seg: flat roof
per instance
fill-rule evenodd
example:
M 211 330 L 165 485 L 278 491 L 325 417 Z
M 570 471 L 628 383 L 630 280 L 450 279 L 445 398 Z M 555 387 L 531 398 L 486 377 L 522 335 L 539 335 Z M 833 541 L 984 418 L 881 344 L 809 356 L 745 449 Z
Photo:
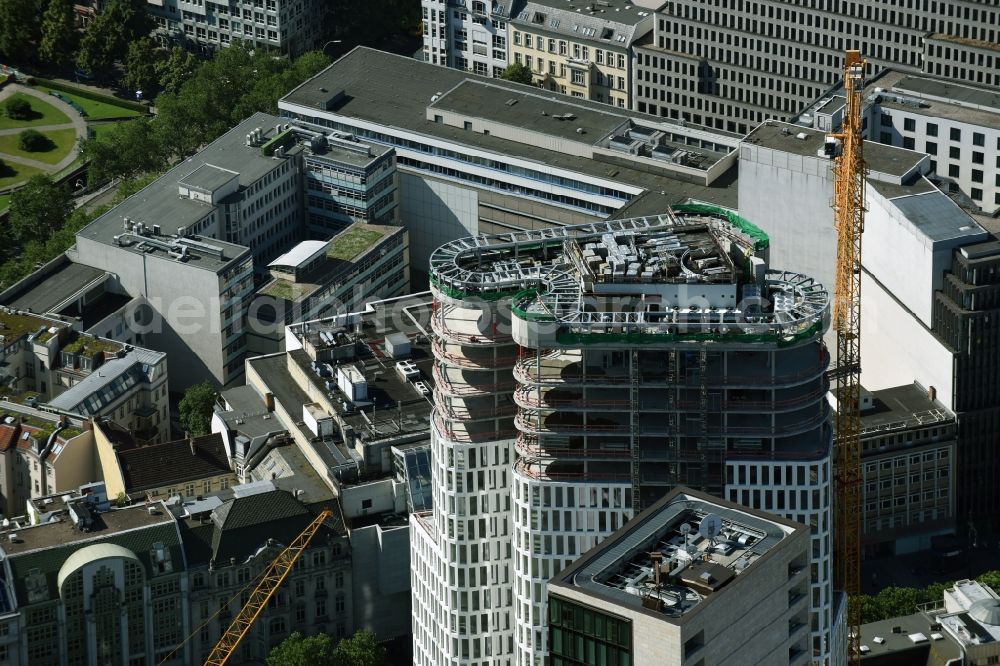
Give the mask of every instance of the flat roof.
M 274 277 L 258 289 L 259 294 L 294 302 L 302 301 L 324 286 L 334 284 L 348 275 L 356 263 L 362 260 L 385 240 L 393 235 L 406 233 L 406 227 L 368 224 L 356 222 L 328 241 L 304 241 L 287 253 L 269 264 L 270 267 L 287 266 L 301 267 L 325 253 L 324 259 L 314 262 L 312 269 L 296 274 L 295 281 L 281 277 Z
M 1000 91 L 984 87 L 978 87 L 924 75 L 917 75 L 890 69 L 868 83 L 865 89 L 866 100 L 872 100 L 878 94 L 880 106 L 930 117 L 938 117 L 990 128 L 995 127 L 1000 121 Z M 894 99 L 894 95 L 899 95 L 902 99 Z M 882 91 L 876 94 L 876 88 Z
M 569 588 L 593 598 L 595 604 L 628 608 L 670 623 L 683 623 L 688 614 L 705 607 L 716 593 L 723 593 L 775 549 L 782 547 L 793 534 L 806 532 L 808 528 L 804 525 L 686 488 L 676 488 L 557 574 L 549 583 L 549 589 L 558 592 L 560 588 Z M 654 585 L 650 551 L 662 552 L 662 564 L 672 565 L 665 584 Z M 719 527 L 713 544 L 698 532 L 717 518 Z M 642 600 L 647 593 L 666 602 L 660 610 L 647 607 Z M 683 537 L 683 524 L 690 526 L 690 535 Z
M 927 237 L 934 241 L 954 240 L 963 238 L 982 239 L 985 232 L 968 214 L 943 192 L 936 189 L 933 191 L 891 198 L 892 204 L 903 213 L 905 217 Z
M 114 237 L 123 234 L 124 217 L 150 227 L 157 224 L 161 226 L 162 240 L 168 240 L 179 227 L 188 227 L 205 218 L 213 209 L 212 204 L 178 196 L 178 185 L 196 173 L 212 182 L 223 179 L 224 170 L 238 172 L 240 189 L 247 187 L 281 165 L 284 158 L 264 157 L 259 147 L 246 145 L 246 135 L 258 127 L 269 130 L 263 134 L 273 133 L 279 118 L 268 114 L 255 113 L 218 138 L 193 156 L 179 163 L 144 188 L 96 219 L 77 233 L 77 237 L 94 240 L 109 245 L 115 244 Z M 189 260 L 186 265 L 217 270 L 250 251 L 245 247 L 214 238 L 206 238 L 204 242 L 222 249 L 224 253 L 222 259 L 209 252 L 199 252 L 189 247 Z M 143 253 L 138 244 L 121 248 L 129 252 Z M 214 167 L 202 170 L 207 165 Z
M 288 366 L 289 362 L 296 362 L 302 368 L 302 360 L 295 357 L 295 351 L 247 359 L 248 366 L 253 367 L 264 380 L 277 401 L 292 415 L 301 414 L 302 405 L 314 402 L 293 377 Z M 331 470 L 353 462 L 351 456 L 334 443 L 320 442 L 313 442 L 313 449 Z M 294 424 L 306 440 L 312 441 L 315 436 L 304 424 L 300 425 Z M 305 369 L 309 368 L 307 359 Z
M 183 185 L 207 193 L 211 193 L 239 176 L 237 172 L 208 163 L 203 163 L 178 181 L 178 185 Z
M 861 416 L 863 429 L 875 428 L 899 423 L 928 424 L 954 420 L 954 416 L 939 403 L 930 399 L 926 392 L 919 389 L 914 385 L 910 384 L 872 392 L 875 405 L 874 409 L 862 412 Z
M 815 157 L 823 147 L 826 136 L 825 132 L 789 123 L 774 121 L 765 121 L 748 134 L 744 142 L 802 156 Z M 864 158 L 871 172 L 886 173 L 891 176 L 902 177 L 910 173 L 925 156 L 925 154 L 867 140 L 864 143 Z M 803 134 L 805 138 L 797 138 Z
M 587 0 L 531 0 L 527 2 L 515 2 L 511 12 L 511 23 L 528 26 L 566 35 L 578 40 L 589 39 L 606 42 L 613 46 L 628 45 L 634 36 L 634 26 L 651 16 L 654 9 L 666 5 L 666 0 L 661 0 L 647 7 L 637 5 L 631 0 L 604 0 L 600 3 L 594 3 Z M 602 33 L 601 29 L 608 26 L 620 26 L 625 29 L 626 42 L 617 40 L 618 34 Z M 595 33 L 587 32 L 593 29 Z
M 59 304 L 77 294 L 91 282 L 108 274 L 103 270 L 73 262 L 67 259 L 54 271 L 46 275 L 44 279 L 19 292 L 5 304 L 17 309 L 28 310 L 38 313 L 50 312 Z
M 372 303 L 360 319 L 359 353 L 351 359 L 344 359 L 341 363 L 350 363 L 366 380 L 368 397 L 349 410 L 338 409 L 341 418 L 358 433 L 362 441 L 377 441 L 385 438 L 429 432 L 432 401 L 434 358 L 428 333 L 432 299 L 428 292 Z M 306 325 L 296 324 L 290 328 L 301 341 L 304 335 L 318 349 L 317 354 L 323 354 L 328 345 L 321 340 L 320 332 L 350 332 L 351 326 L 345 326 L 342 316 L 308 322 L 308 331 L 304 332 Z M 385 338 L 405 334 L 410 344 L 410 353 L 406 358 L 415 364 L 419 376 L 407 380 L 395 367 L 398 360 L 387 356 Z M 338 407 L 346 397 L 336 391 L 328 391 L 324 380 L 312 371 L 310 355 L 302 350 L 289 353 L 319 392 L 332 395 L 331 402 Z M 419 380 L 428 388 L 428 394 L 421 393 L 415 385 Z M 405 306 L 405 310 L 393 311 L 395 305 Z
M 862 654 L 861 661 L 872 666 L 916 666 L 944 664 L 963 658 L 963 651 L 946 632 L 931 629 L 932 621 L 921 613 L 915 613 L 910 615 L 864 624 L 860 628 L 860 645 L 868 650 Z M 916 642 L 908 637 L 914 634 L 922 634 L 926 639 Z M 932 647 L 935 656 L 931 660 Z M 942 638 L 931 638 L 933 634 Z
M 965 38 L 959 36 L 946 33 L 933 33 L 927 38 L 956 43 L 966 46 L 989 50 L 1000 51 L 1000 44 L 994 42 Z
M 569 111 L 587 109 L 603 114 L 616 112 L 609 105 L 561 95 L 498 79 L 492 79 L 364 47 L 357 47 L 327 68 L 286 95 L 279 103 L 282 107 L 293 105 L 411 132 L 535 163 L 543 170 L 558 168 L 596 178 L 611 180 L 647 191 L 634 197 L 631 203 L 649 193 L 673 203 L 683 203 L 692 198 L 736 209 L 737 203 L 736 181 L 722 178 L 707 186 L 631 167 L 582 158 L 533 145 L 435 122 L 427 118 L 427 109 L 435 93 L 443 95 L 466 80 L 480 81 L 509 90 L 505 98 L 516 95 L 549 95 Z M 622 119 L 632 118 L 640 122 L 685 127 L 675 121 L 637 112 L 622 113 Z M 735 140 L 739 136 L 716 130 L 709 130 L 688 124 L 687 127 Z M 507 122 L 516 123 L 517 115 L 512 115 Z M 511 114 L 519 113 L 515 104 Z
M 3 531 L 8 534 L 12 532 L 17 533 L 17 540 L 12 542 L 8 538 L 3 538 L 2 549 L 11 558 L 44 549 L 91 541 L 100 541 L 115 533 L 164 524 L 173 523 L 173 517 L 161 503 L 157 503 L 158 512 L 151 514 L 141 505 L 98 513 L 93 513 L 94 522 L 87 532 L 77 529 L 67 516 L 62 516 L 60 520 L 35 526 L 8 529 Z

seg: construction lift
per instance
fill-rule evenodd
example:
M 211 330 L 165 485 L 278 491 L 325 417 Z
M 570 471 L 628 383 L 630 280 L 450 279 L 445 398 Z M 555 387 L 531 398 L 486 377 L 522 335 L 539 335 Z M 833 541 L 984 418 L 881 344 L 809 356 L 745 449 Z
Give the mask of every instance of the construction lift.
M 301 554 L 308 546 L 324 522 L 331 514 L 331 510 L 323 510 L 284 550 L 276 556 L 261 575 L 257 586 L 227 629 L 222 635 L 204 663 L 204 666 L 223 666 L 230 658 L 255 621 L 286 577 Z
M 824 151 L 834 158 L 834 215 L 837 234 L 837 253 L 833 323 L 836 333 L 837 354 L 835 371 L 837 404 L 835 443 L 836 514 L 835 527 L 835 582 L 847 595 L 848 664 L 860 664 L 860 618 L 861 492 L 860 391 L 861 243 L 866 209 L 865 194 L 867 167 L 863 157 L 862 120 L 862 98 L 866 63 L 858 50 L 847 50 L 843 78 L 846 104 L 841 131 L 827 135 Z

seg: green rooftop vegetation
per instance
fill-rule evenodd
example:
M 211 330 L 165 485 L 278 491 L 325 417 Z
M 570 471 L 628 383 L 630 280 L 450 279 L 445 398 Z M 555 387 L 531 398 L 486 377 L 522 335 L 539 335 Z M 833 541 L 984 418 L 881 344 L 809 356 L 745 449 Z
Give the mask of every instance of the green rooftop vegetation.
M 111 353 L 115 353 L 121 349 L 121 344 L 110 341 L 99 339 L 84 335 L 79 335 L 76 339 L 65 346 L 61 351 L 72 354 L 80 353 L 87 356 L 91 356 L 106 352 Z
M 69 440 L 83 434 L 83 430 L 75 427 L 70 426 L 63 429 L 60 433 L 60 437 L 65 440 Z
M 383 232 L 372 228 L 366 225 L 354 225 L 334 238 L 327 251 L 327 256 L 332 259 L 345 260 L 350 260 L 367 250 L 384 236 Z
M 313 291 L 317 286 L 313 284 L 297 284 L 289 280 L 283 280 L 279 278 L 264 286 L 260 291 L 260 293 L 273 298 L 279 298 L 288 301 L 294 301 L 303 297 L 307 291 Z
M 3 346 L 7 346 L 13 341 L 35 332 L 44 326 L 51 326 L 52 322 L 30 315 L 22 315 L 0 312 L 0 336 L 4 337 Z M 51 336 L 47 331 L 38 338 L 39 342 L 44 342 Z

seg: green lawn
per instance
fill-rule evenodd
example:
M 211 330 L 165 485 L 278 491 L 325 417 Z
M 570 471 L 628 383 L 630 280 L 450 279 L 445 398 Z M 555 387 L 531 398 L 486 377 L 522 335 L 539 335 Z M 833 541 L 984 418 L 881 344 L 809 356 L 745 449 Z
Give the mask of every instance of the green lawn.
M 135 117 L 141 115 L 139 112 L 114 104 L 113 98 L 109 97 L 108 102 L 98 101 L 62 91 L 57 91 L 63 97 L 71 100 L 83 108 L 86 114 L 86 119 L 91 121 L 114 118 Z M 42 85 L 36 85 L 33 89 L 47 93 L 50 93 L 52 89 Z
M 6 210 L 10 204 L 11 194 L 2 194 L 0 197 L 0 211 Z
M 21 150 L 18 146 L 18 134 L 0 135 L 0 159 L 6 154 L 39 161 L 49 164 L 57 164 L 71 152 L 76 142 L 76 134 L 74 129 L 50 130 L 43 133 L 54 145 L 49 151 L 31 152 Z
M 124 123 L 129 122 L 127 119 L 122 121 L 115 122 L 90 123 L 88 126 L 93 134 L 93 138 L 97 138 L 104 134 L 108 133 L 113 128 Z
M 43 173 L 42 171 L 33 167 L 17 164 L 9 162 L 5 162 L 3 168 L 0 168 L 0 188 L 18 184 L 37 174 Z
M 0 129 L 6 129 L 35 126 L 48 125 L 68 124 L 72 121 L 61 111 L 52 105 L 37 98 L 23 93 L 16 93 L 0 104 L 2 108 L 6 102 L 12 99 L 23 99 L 30 103 L 35 116 L 28 120 L 15 120 L 7 117 L 4 113 L 0 112 Z

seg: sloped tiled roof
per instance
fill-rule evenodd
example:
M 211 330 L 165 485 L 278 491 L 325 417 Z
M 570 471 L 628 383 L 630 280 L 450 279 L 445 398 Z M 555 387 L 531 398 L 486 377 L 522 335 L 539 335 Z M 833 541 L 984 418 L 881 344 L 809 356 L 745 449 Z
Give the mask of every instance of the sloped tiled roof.
M 185 553 L 190 566 L 206 565 L 213 560 L 220 566 L 226 566 L 232 560 L 243 562 L 272 539 L 279 545 L 288 545 L 313 520 L 322 508 L 333 508 L 334 516 L 326 522 L 314 539 L 314 544 L 325 538 L 344 536 L 346 532 L 340 520 L 340 512 L 335 500 L 307 507 L 286 491 L 276 490 L 232 499 L 213 511 L 209 522 L 201 522 L 195 517 L 181 522 Z
M 225 446 L 220 433 L 196 438 L 192 442 L 187 439 L 117 451 L 118 461 L 127 492 L 146 490 L 213 477 L 231 472 Z
M 0 425 L 0 451 L 5 451 L 16 443 L 16 439 L 19 434 L 18 426 L 14 425 Z

